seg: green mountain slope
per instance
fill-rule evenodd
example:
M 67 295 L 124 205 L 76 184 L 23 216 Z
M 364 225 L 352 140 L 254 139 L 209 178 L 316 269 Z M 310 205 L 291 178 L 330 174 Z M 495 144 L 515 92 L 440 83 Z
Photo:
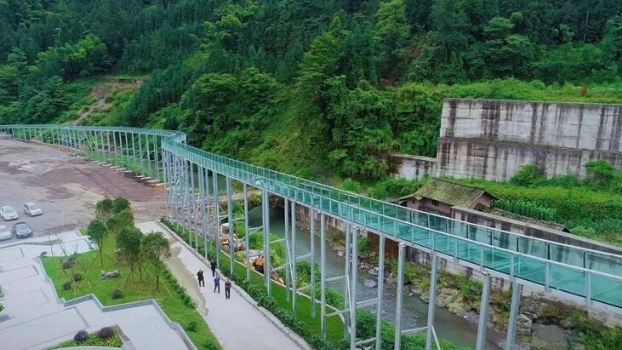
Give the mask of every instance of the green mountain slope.
M 74 0 L 5 0 L 0 3 L 0 123 L 39 123 L 72 121 L 90 109 L 89 91 L 102 75 L 114 74 L 149 74 L 147 81 L 128 99 L 125 92 L 120 101 L 100 111 L 96 117 L 78 121 L 136 126 L 176 128 L 188 133 L 190 142 L 204 149 L 306 177 L 323 178 L 336 176 L 370 180 L 385 176 L 388 168 L 382 159 L 389 151 L 434 156 L 442 98 L 453 97 L 525 99 L 621 103 L 622 99 L 620 75 L 622 68 L 622 2 L 610 0 L 528 0 L 475 0 L 305 1 L 144 0 L 82 2 Z

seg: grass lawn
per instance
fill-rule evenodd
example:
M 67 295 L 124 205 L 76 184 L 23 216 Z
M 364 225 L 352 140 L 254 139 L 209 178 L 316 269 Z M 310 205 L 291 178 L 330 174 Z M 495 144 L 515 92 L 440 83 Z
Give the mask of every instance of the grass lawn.
M 310 299 L 300 295 L 297 300 L 297 319 L 307 325 L 314 334 L 321 334 L 320 302 L 316 302 L 316 316 L 312 318 L 311 313 L 312 304 Z M 342 340 L 344 336 L 344 324 L 338 316 L 334 316 L 326 319 L 326 335 L 328 340 L 336 344 Z M 274 297 L 281 308 L 288 310 L 292 310 L 292 302 L 287 300 L 285 287 L 273 282 L 271 290 L 272 296 Z M 264 289 L 263 275 L 251 269 L 251 280 L 253 284 Z M 230 270 L 230 258 L 226 253 L 221 252 L 220 267 L 221 271 Z M 246 276 L 246 266 L 236 260 L 235 268 L 235 273 L 241 276 Z M 207 247 L 215 254 L 216 248 L 208 243 Z M 199 241 L 199 250 L 203 246 L 203 241 Z M 325 313 L 332 313 L 331 309 L 327 308 Z M 319 291 L 316 295 L 318 299 L 320 295 Z
M 72 339 L 51 347 L 50 349 L 68 348 L 72 347 L 83 346 L 96 346 L 117 348 L 121 348 L 123 344 L 122 340 L 118 333 L 115 331 L 112 337 L 105 339 L 100 339 L 96 332 L 89 334 L 87 339 L 84 341 L 78 342 Z
M 77 261 L 73 268 L 69 269 L 64 274 L 61 263 L 68 258 L 60 257 L 47 257 L 42 259 L 46 271 L 52 280 L 59 296 L 68 300 L 84 295 L 95 294 L 104 306 L 126 303 L 153 298 L 173 322 L 177 322 L 182 325 L 195 345 L 200 349 L 215 350 L 221 348 L 202 317 L 194 307 L 190 308 L 184 302 L 179 294 L 175 293 L 171 282 L 161 277 L 160 293 L 156 293 L 154 289 L 154 277 L 149 273 L 143 273 L 143 281 L 136 272 L 124 287 L 123 284 L 129 273 L 129 267 L 117 263 L 114 259 L 114 237 L 108 236 L 104 244 L 103 267 L 100 262 L 97 250 L 77 255 Z M 100 270 L 118 270 L 122 273 L 119 278 L 100 280 Z M 76 273 L 82 274 L 83 280 L 75 283 L 73 288 L 69 290 L 63 290 L 63 284 L 71 279 L 71 276 Z M 112 299 L 112 292 L 117 289 L 123 291 L 123 297 L 119 299 Z M 194 321 L 198 326 L 193 332 L 191 327 L 186 327 Z

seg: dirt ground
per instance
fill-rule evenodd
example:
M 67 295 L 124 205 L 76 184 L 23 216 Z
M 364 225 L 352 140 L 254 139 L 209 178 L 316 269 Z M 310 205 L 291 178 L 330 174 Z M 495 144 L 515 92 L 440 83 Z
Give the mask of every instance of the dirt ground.
M 166 212 L 164 196 L 154 189 L 107 167 L 98 165 L 43 145 L 0 138 L 0 205 L 11 205 L 20 213 L 19 221 L 25 221 L 32 227 L 35 236 L 43 236 L 86 227 L 93 218 L 95 203 L 107 196 L 113 198 L 121 195 L 131 201 L 137 222 L 157 220 Z M 28 201 L 32 201 L 42 206 L 43 216 L 29 217 L 23 213 L 23 204 Z M 11 226 L 17 221 L 4 222 L 0 217 L 0 225 Z

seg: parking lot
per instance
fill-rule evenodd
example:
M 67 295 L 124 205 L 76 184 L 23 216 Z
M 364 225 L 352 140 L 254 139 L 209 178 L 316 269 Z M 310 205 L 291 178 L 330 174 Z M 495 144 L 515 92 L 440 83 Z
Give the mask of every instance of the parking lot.
M 159 194 L 151 187 L 142 184 L 114 170 L 69 155 L 48 146 L 0 138 L 0 206 L 10 205 L 19 212 L 19 220 L 5 221 L 0 218 L 0 224 L 9 228 L 18 221 L 25 221 L 32 229 L 37 237 L 86 227 L 94 216 L 95 203 L 107 196 L 113 197 L 122 196 L 131 200 L 137 222 L 156 220 L 166 211 L 163 195 Z M 23 208 L 25 202 L 34 202 L 42 208 L 44 215 L 29 217 L 24 214 Z M 11 240 L 0 243 L 13 242 L 17 239 L 13 236 Z

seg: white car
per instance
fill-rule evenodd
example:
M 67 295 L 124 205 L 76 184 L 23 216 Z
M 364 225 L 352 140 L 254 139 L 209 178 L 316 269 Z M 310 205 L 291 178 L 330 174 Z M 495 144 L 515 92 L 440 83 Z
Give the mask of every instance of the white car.
M 11 239 L 12 235 L 10 229 L 3 225 L 0 225 L 0 241 Z
M 34 216 L 42 215 L 42 209 L 36 204 L 32 202 L 28 202 L 24 204 L 24 213 L 29 216 L 33 217 Z
M 9 206 L 3 206 L 0 210 L 0 215 L 5 221 L 16 220 L 18 219 L 18 214 L 16 210 L 13 207 Z

